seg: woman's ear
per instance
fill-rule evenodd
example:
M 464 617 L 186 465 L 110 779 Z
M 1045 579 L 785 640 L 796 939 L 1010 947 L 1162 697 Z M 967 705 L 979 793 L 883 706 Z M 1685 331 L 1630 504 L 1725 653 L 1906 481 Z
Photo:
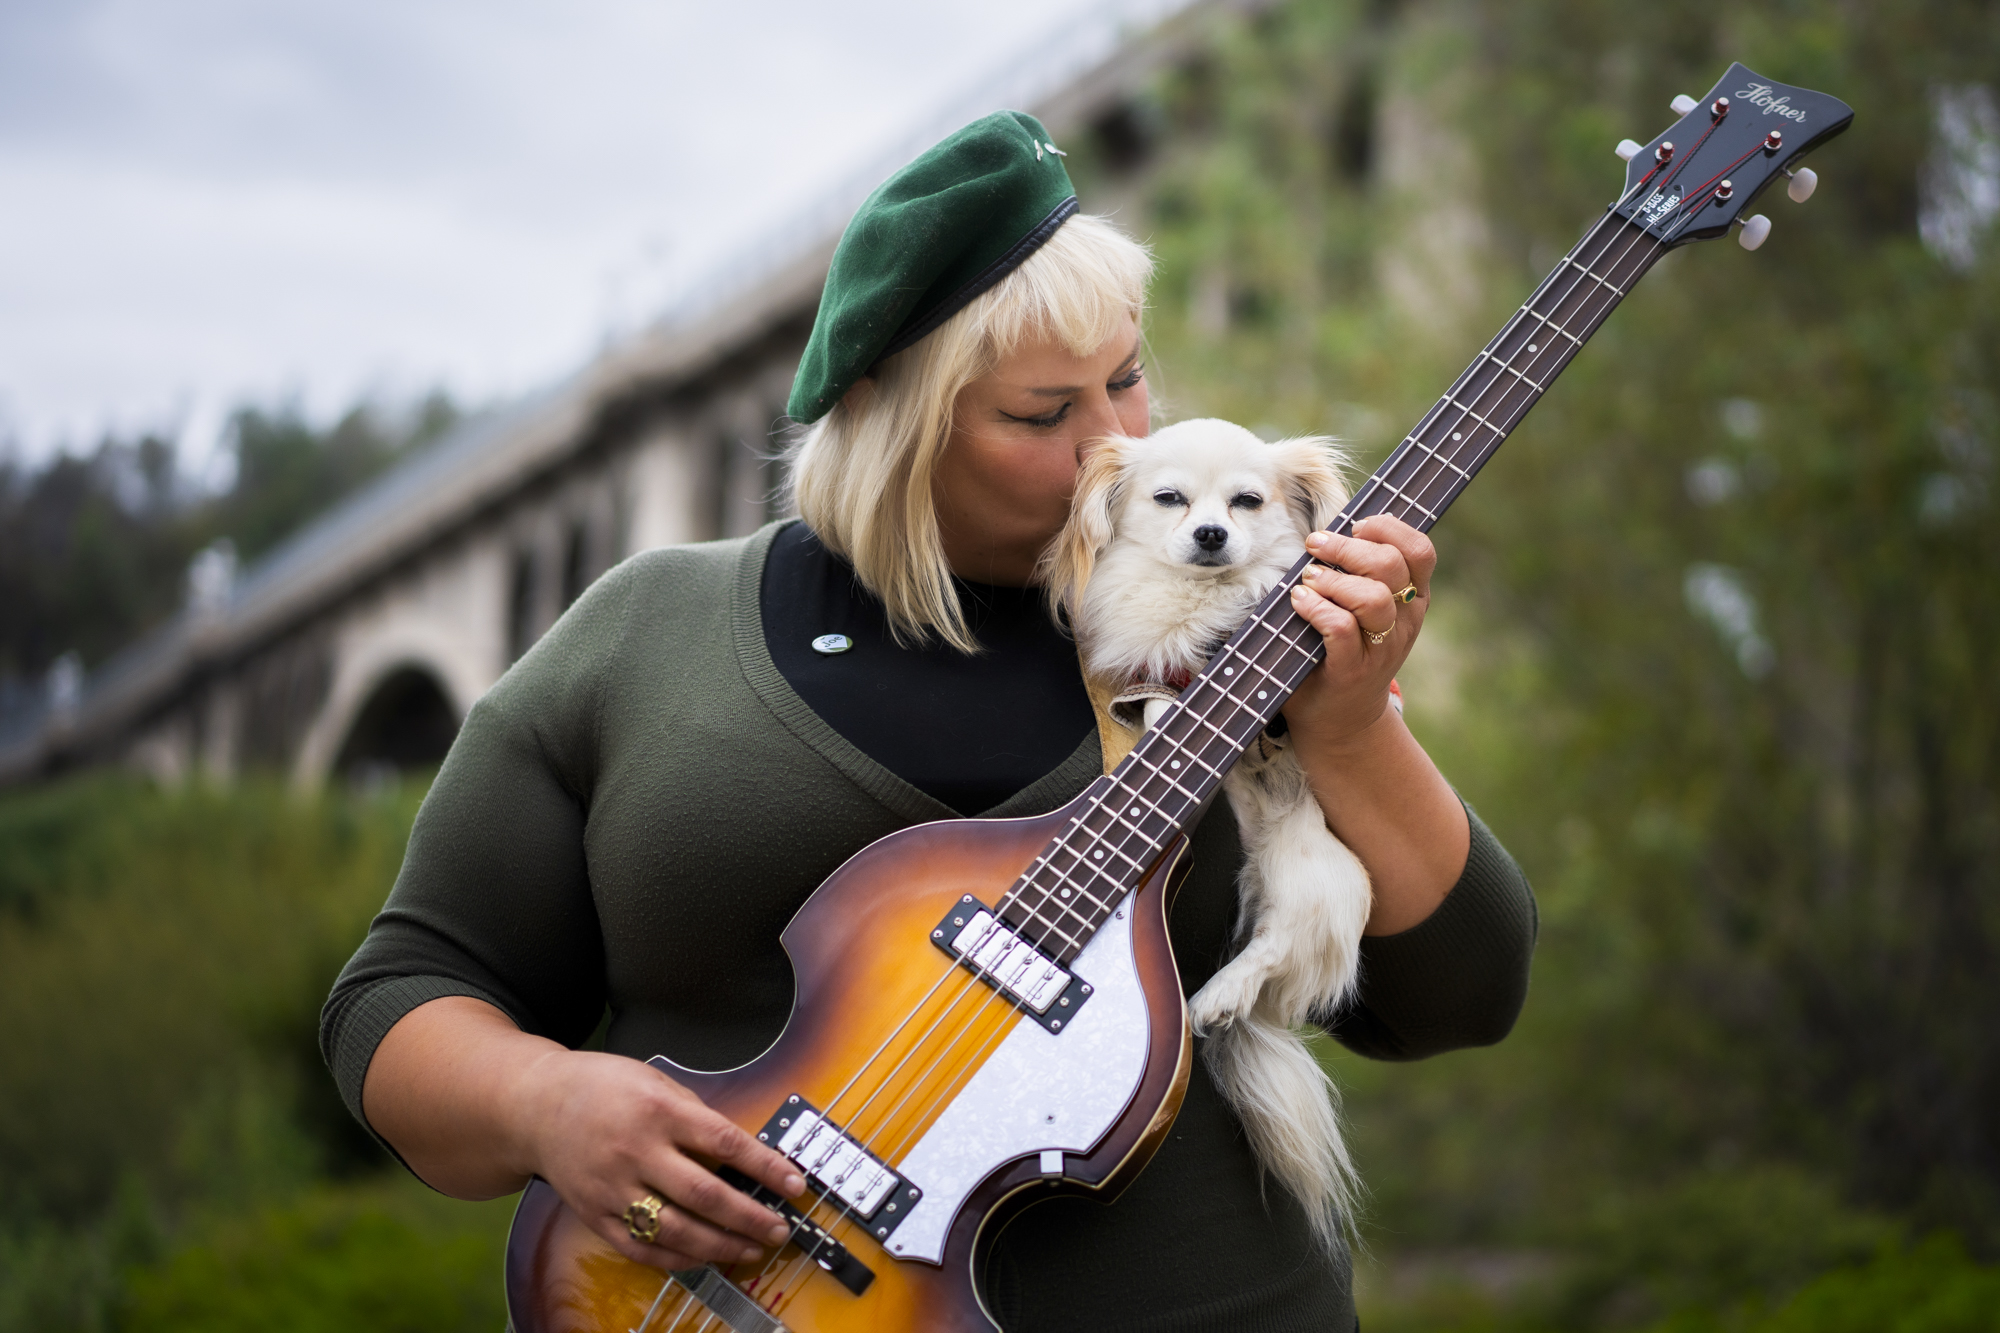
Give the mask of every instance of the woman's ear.
M 1330 524 L 1350 496 L 1344 473 L 1349 458 L 1336 439 L 1325 436 L 1309 436 L 1278 441 L 1269 447 L 1275 451 L 1288 503 L 1307 533 L 1318 530 Z
M 863 375 L 850 386 L 842 396 L 841 404 L 849 414 L 857 414 L 865 410 L 875 391 L 875 382 L 871 375 Z
M 1070 518 L 1042 558 L 1042 577 L 1053 612 L 1074 614 L 1098 559 L 1114 538 L 1117 507 L 1121 500 L 1130 459 L 1127 439 L 1107 438 L 1086 444 L 1078 471 Z

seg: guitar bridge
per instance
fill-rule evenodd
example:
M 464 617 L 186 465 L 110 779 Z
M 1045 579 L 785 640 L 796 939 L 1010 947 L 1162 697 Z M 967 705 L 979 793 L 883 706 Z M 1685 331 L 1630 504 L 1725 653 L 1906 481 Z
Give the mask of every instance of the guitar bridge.
M 1090 995 L 1092 988 L 1041 952 L 998 918 L 992 910 L 968 894 L 950 909 L 930 936 L 934 945 L 1002 994 L 1015 1001 L 1019 1009 L 1050 1032 L 1058 1034 Z
M 781 1215 L 791 1228 L 791 1241 L 804 1255 L 857 1296 L 865 1293 L 876 1274 L 836 1238 L 788 1200 L 732 1168 L 723 1168 L 718 1172 L 725 1181 Z

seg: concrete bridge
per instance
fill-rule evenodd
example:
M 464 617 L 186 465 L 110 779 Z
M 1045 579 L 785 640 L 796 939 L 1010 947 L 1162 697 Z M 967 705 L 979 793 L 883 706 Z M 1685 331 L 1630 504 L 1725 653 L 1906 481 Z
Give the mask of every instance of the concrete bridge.
M 627 555 L 653 546 L 743 534 L 776 517 L 774 448 L 792 378 L 840 228 L 864 186 L 774 244 L 774 261 L 715 281 L 705 316 L 663 325 L 607 353 L 556 389 L 469 423 L 319 519 L 238 579 L 225 578 L 169 624 L 84 679 L 52 680 L 47 706 L 0 736 L 0 782 L 20 782 L 91 764 L 124 764 L 173 782 L 197 774 L 226 779 L 249 770 L 282 773 L 299 785 L 438 761 L 469 707 L 596 576 Z M 1130 99 L 1149 74 L 1196 49 L 1202 27 L 1198 11 L 1134 41 L 1026 101 L 1062 140 L 1095 139 L 1094 159 L 1136 169 L 1148 150 Z M 929 140 L 1003 100 L 995 99 L 934 127 Z M 1099 210 L 1117 201 L 1099 196 L 1084 203 Z

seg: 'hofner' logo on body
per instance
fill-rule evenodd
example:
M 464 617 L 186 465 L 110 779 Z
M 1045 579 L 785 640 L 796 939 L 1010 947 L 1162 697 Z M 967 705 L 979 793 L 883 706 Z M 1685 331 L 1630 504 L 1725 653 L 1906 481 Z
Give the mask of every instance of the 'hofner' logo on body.
M 1807 119 L 1804 110 L 1790 106 L 1788 96 L 1774 97 L 1772 86 L 1762 84 L 1753 84 L 1735 94 L 1736 99 L 1761 108 L 1764 115 L 1777 114 L 1800 123 Z

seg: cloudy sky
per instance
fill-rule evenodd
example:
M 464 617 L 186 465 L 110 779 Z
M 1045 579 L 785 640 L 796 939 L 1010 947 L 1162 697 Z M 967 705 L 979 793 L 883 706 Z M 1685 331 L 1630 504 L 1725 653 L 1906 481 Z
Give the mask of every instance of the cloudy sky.
M 296 400 L 323 416 L 365 394 L 405 397 L 437 384 L 474 404 L 528 391 L 573 369 L 606 339 L 655 317 L 704 273 L 960 120 L 1030 96 L 1103 51 L 1121 24 L 1143 23 L 1176 6 L 1172 0 L 750 0 L 720 5 L 671 0 L 342 0 L 94 0 L 65 4 L 0 0 L 0 443 L 34 459 L 63 444 L 86 446 L 105 430 L 174 429 L 199 465 L 232 403 Z

